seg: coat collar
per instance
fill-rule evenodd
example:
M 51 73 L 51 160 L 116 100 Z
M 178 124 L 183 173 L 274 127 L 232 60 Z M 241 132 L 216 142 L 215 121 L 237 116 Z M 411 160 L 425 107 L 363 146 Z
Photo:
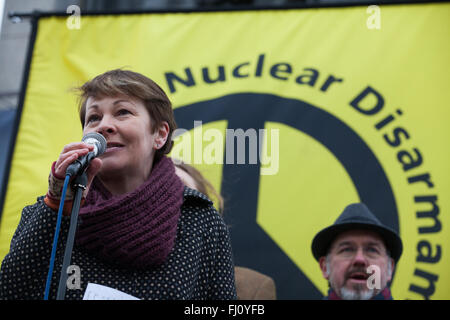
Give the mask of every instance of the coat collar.
M 197 190 L 185 186 L 184 189 L 183 195 L 184 199 L 185 202 L 192 201 L 199 201 L 207 205 L 213 205 L 213 202 L 205 195 Z

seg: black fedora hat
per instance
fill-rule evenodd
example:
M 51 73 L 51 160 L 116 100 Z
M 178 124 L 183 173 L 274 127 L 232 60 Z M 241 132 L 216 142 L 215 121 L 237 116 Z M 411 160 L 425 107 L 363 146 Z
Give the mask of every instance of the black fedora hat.
M 334 224 L 320 231 L 314 238 L 312 242 L 312 252 L 316 260 L 318 261 L 320 257 L 327 255 L 329 247 L 334 239 L 341 233 L 348 230 L 361 229 L 367 230 L 375 232 L 381 236 L 385 243 L 386 247 L 389 251 L 391 256 L 394 260 L 397 263 L 402 253 L 403 248 L 401 239 L 395 231 L 381 223 L 363 203 L 355 203 L 347 206 L 342 213 L 336 220 Z

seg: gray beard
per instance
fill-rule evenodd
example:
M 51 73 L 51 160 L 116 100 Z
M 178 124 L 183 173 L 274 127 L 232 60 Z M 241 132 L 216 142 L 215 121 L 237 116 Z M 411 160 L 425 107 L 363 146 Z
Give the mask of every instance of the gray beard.
M 359 289 L 350 290 L 344 287 L 340 289 L 340 297 L 344 300 L 370 300 L 374 295 L 375 297 L 375 289 L 357 290 Z

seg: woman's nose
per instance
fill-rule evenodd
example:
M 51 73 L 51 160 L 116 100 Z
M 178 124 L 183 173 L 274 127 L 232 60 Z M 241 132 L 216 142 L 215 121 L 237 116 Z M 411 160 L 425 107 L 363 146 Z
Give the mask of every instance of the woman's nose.
M 115 131 L 115 127 L 111 118 L 104 116 L 101 121 L 96 131 L 102 135 L 114 133 Z

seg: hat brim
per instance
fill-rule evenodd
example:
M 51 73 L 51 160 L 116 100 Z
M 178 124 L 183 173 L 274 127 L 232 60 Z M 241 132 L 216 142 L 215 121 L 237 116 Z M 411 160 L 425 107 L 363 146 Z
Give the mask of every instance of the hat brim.
M 394 231 L 388 228 L 365 223 L 345 223 L 341 224 L 333 225 L 322 230 L 314 237 L 312 244 L 312 251 L 314 258 L 318 261 L 322 256 L 326 256 L 329 248 L 335 238 L 341 233 L 349 230 L 360 229 L 372 231 L 380 235 L 384 241 L 386 246 L 390 253 L 390 255 L 394 260 L 396 264 L 402 253 L 403 248 L 401 239 Z

